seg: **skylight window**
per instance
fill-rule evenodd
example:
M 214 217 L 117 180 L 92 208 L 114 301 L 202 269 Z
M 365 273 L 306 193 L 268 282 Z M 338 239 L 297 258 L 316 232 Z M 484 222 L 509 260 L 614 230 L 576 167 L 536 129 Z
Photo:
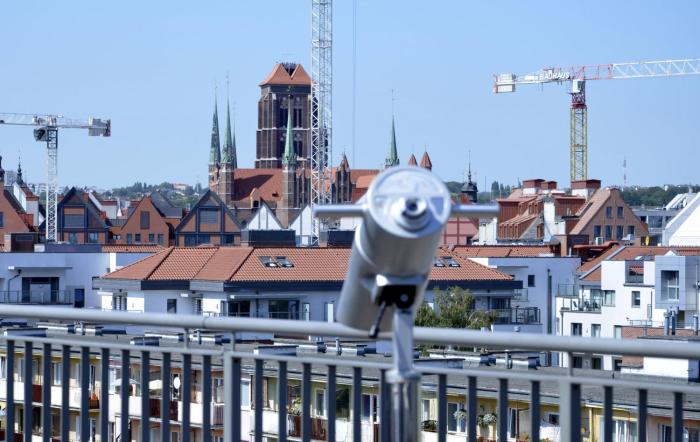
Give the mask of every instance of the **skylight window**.
M 436 257 L 434 259 L 434 267 L 442 268 L 446 267 L 446 265 L 440 258 Z
M 260 256 L 260 260 L 264 267 L 278 267 L 277 263 L 272 257 L 268 256 Z
M 442 260 L 448 267 L 460 267 L 460 264 L 451 256 L 444 256 L 443 255 Z
M 285 256 L 278 256 L 274 257 L 268 256 L 260 256 L 259 258 L 261 262 L 264 267 L 277 268 L 281 267 L 284 268 L 290 268 L 294 267 L 293 263 Z
M 293 264 L 287 257 L 283 256 L 278 256 L 276 257 L 277 263 L 278 265 L 285 268 L 290 268 L 295 266 Z

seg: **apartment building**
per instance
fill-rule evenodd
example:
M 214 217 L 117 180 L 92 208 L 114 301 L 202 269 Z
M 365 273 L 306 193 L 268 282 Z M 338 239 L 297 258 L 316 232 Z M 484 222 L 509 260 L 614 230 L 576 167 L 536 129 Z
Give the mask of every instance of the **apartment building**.
M 334 322 L 336 301 L 345 278 L 350 252 L 350 248 L 208 247 L 192 248 L 171 248 L 97 279 L 93 282 L 102 299 L 101 308 L 138 312 L 187 313 L 221 316 L 242 316 L 327 321 Z M 433 289 L 455 287 L 469 289 L 475 298 L 475 309 L 498 311 L 499 315 L 494 328 L 512 331 L 514 323 L 529 327 L 541 323 L 539 308 L 532 307 L 517 316 L 509 305 L 522 284 L 511 276 L 446 250 L 438 250 L 425 301 L 429 303 L 433 301 Z M 248 338 L 264 339 L 271 336 L 252 335 Z
M 512 276 L 516 281 L 520 281 L 522 286 L 510 302 L 510 307 L 527 312 L 529 308 L 534 308 L 541 312 L 541 320 L 539 324 L 534 324 L 519 327 L 520 331 L 524 331 L 550 334 L 555 333 L 556 327 L 555 321 L 556 315 L 556 287 L 560 285 L 573 284 L 576 277 L 576 271 L 581 264 L 581 259 L 576 256 L 559 256 L 559 247 L 546 245 L 538 246 L 454 246 L 446 249 L 453 253 Z
M 582 265 L 577 272 L 578 276 L 574 284 L 562 284 L 557 287 L 557 333 L 566 336 L 584 336 L 622 339 L 624 327 L 661 327 L 668 313 L 673 312 L 678 328 L 692 327 L 692 318 L 698 307 L 698 288 L 696 270 L 700 257 L 700 248 L 630 246 L 614 245 L 599 257 Z M 623 366 L 623 358 L 610 355 L 583 354 L 574 356 L 572 362 L 565 359 L 564 363 L 579 367 L 620 371 Z
M 173 206 L 171 202 L 157 190 L 137 201 L 133 201 L 129 208 L 127 217 L 120 222 L 120 226 L 113 228 L 115 235 L 115 244 L 156 244 L 167 247 L 172 245 L 175 239 L 174 230 L 183 217 L 183 209 Z
M 681 194 L 687 197 L 685 205 L 679 211 L 668 223 L 664 223 L 662 237 L 662 243 L 666 246 L 700 246 L 700 193 L 696 194 Z

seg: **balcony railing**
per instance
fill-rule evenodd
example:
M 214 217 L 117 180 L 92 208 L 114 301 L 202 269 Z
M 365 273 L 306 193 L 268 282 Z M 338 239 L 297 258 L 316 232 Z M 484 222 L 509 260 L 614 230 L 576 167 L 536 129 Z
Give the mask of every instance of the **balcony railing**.
M 0 291 L 0 303 L 5 304 L 26 304 L 45 305 L 68 304 L 73 304 L 74 298 L 72 291 L 68 290 L 11 290 L 9 291 Z
M 213 440 L 214 431 L 223 431 L 224 441 L 256 440 L 267 436 L 284 440 L 286 436 L 299 434 L 303 441 L 322 434 L 329 440 L 359 440 L 367 433 L 361 408 L 364 388 L 377 388 L 377 430 L 380 441 L 387 441 L 392 423 L 392 398 L 389 372 L 394 367 L 386 358 L 320 357 L 302 352 L 295 355 L 236 350 L 230 346 L 166 345 L 158 347 L 136 346 L 103 337 L 40 336 L 18 333 L 0 335 L 0 350 L 5 355 L 4 379 L 15 379 L 18 357 L 23 359 L 24 380 L 38 371 L 45 380 L 52 375 L 52 363 L 59 359 L 62 366 L 61 396 L 68 399 L 72 358 L 79 358 L 80 410 L 78 421 L 81 435 L 90 435 L 90 419 L 96 419 L 100 440 L 133 438 L 145 442 L 151 441 L 151 430 L 160 432 L 163 441 L 170 440 L 171 431 L 182 431 L 184 441 L 192 431 L 201 431 L 201 440 Z M 613 414 L 615 408 L 635 415 L 637 440 L 646 440 L 662 421 L 671 426 L 674 440 L 683 440 L 684 419 L 695 419 L 700 386 L 691 383 L 654 381 L 633 375 L 602 376 L 575 369 L 530 370 L 466 364 L 458 367 L 437 363 L 415 365 L 414 369 L 421 377 L 423 392 L 435 398 L 437 413 L 427 419 L 435 421 L 433 437 L 444 442 L 456 416 L 448 414 L 448 400 L 466 404 L 466 416 L 455 432 L 474 442 L 487 424 L 490 439 L 509 440 L 509 400 L 525 401 L 530 423 L 517 429 L 516 439 L 539 440 L 550 436 L 541 433 L 542 405 L 558 407 L 561 441 L 580 441 L 584 427 L 591 424 L 581 403 L 602 408 L 599 440 L 613 440 Z M 311 336 L 336 336 L 341 339 L 369 341 L 366 331 L 351 329 L 337 323 L 163 314 L 141 314 L 34 306 L 0 305 L 0 318 L 19 317 L 28 319 L 77 322 L 84 321 L 145 327 L 206 331 L 279 333 L 308 340 Z M 696 345 L 664 341 L 570 337 L 456 329 L 415 328 L 414 337 L 416 344 L 471 348 L 521 350 L 531 352 L 560 352 L 568 355 L 587 354 L 696 360 L 698 356 Z M 7 440 L 15 440 L 19 410 L 23 410 L 22 428 L 37 428 L 35 410 L 41 413 L 41 431 L 48 435 L 60 432 L 60 440 L 68 440 L 72 421 L 68 400 L 62 401 L 60 428 L 54 428 L 50 405 L 52 392 L 51 382 L 41 383 L 41 401 L 33 407 L 15 407 L 34 394 L 32 383 L 7 382 L 0 399 L 6 405 L 3 421 Z M 122 373 L 140 369 L 139 391 L 149 391 L 151 370 L 160 370 L 160 408 L 147 393 L 138 398 L 130 396 L 131 376 L 121 376 L 115 401 L 99 400 L 99 410 L 89 414 L 91 394 L 90 388 L 91 366 L 95 366 L 103 391 L 110 391 L 110 367 L 120 367 Z M 290 418 L 286 412 L 273 414 L 276 425 L 263 425 L 263 413 L 269 413 L 265 384 L 275 388 L 275 410 L 287 410 L 289 379 L 302 387 L 298 418 Z M 337 429 L 336 400 L 319 401 L 312 394 L 312 378 L 315 385 L 322 383 L 326 398 L 334 398 L 341 387 L 349 391 L 347 428 Z M 212 381 L 214 371 L 224 379 L 224 414 L 214 408 Z M 173 389 L 178 389 L 181 410 L 175 423 L 170 399 Z M 312 420 L 311 403 L 325 405 L 325 420 Z M 242 398 L 243 375 L 252 379 L 252 398 Z M 110 435 L 110 415 L 123 417 Z M 408 422 L 408 431 L 418 433 L 420 422 Z M 650 410 L 661 410 L 661 414 L 649 419 Z M 485 425 L 483 413 L 488 412 L 492 419 Z M 390 333 L 382 332 L 378 339 L 390 339 Z M 178 384 L 171 382 L 173 372 L 178 374 Z M 202 398 L 199 404 L 191 403 L 194 395 Z M 265 378 L 274 378 L 277 382 L 265 383 Z M 201 416 L 201 423 L 195 423 L 194 416 Z M 222 427 L 213 427 L 222 420 Z
M 536 307 L 529 307 L 525 308 L 520 308 L 498 309 L 491 311 L 495 314 L 494 323 L 499 325 L 508 324 L 519 325 L 536 324 L 540 324 L 540 309 Z
M 579 291 L 580 287 L 576 284 L 559 284 L 557 290 L 556 297 L 579 297 Z
M 598 298 L 571 298 L 567 297 L 562 299 L 561 310 L 566 311 L 581 312 L 596 313 L 600 313 L 603 300 Z
M 528 301 L 528 288 L 522 288 L 518 289 L 514 289 L 514 295 L 512 299 L 514 301 L 519 301 L 523 302 Z

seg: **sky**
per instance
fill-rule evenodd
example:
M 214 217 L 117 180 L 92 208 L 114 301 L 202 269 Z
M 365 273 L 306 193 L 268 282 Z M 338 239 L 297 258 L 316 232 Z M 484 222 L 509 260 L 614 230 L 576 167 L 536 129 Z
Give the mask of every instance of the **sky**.
M 497 1 L 335 0 L 333 15 L 333 164 L 344 151 L 355 168 L 377 168 L 383 163 L 388 147 L 393 106 L 400 160 L 404 165 L 412 152 L 419 157 L 427 148 L 436 173 L 445 180 L 463 180 L 471 151 L 472 170 L 480 186 L 495 180 L 511 185 L 528 178 L 553 179 L 568 185 L 569 157 L 569 96 L 565 85 L 523 86 L 514 94 L 492 94 L 493 73 L 527 73 L 544 67 L 700 57 L 700 3 L 694 0 L 634 2 L 597 1 L 582 3 Z M 62 130 L 59 135 L 59 184 L 105 188 L 141 182 L 206 183 L 215 83 L 224 128 L 227 72 L 231 81 L 228 94 L 234 107 L 239 167 L 253 167 L 259 84 L 279 60 L 300 62 L 310 71 L 310 0 L 57 2 L 7 0 L 0 11 L 0 112 L 53 113 L 75 118 L 104 117 L 113 119 L 112 138 L 90 137 L 82 130 Z M 589 146 L 589 177 L 602 179 L 605 185 L 623 184 L 623 158 L 627 158 L 627 184 L 645 185 L 698 183 L 700 76 L 683 77 L 589 82 L 587 86 Z M 15 169 L 20 154 L 25 177 L 32 182 L 44 182 L 46 170 L 45 146 L 34 141 L 29 127 L 0 127 L 0 151 L 5 169 Z M 353 148 L 353 1 L 356 5 L 356 43 L 355 144 Z

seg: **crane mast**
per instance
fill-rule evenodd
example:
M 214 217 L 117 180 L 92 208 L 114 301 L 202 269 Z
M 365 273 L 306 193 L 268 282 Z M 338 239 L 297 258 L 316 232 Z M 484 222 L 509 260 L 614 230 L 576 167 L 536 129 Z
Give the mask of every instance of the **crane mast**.
M 57 229 L 58 172 L 58 128 L 87 129 L 90 136 L 111 136 L 111 120 L 107 119 L 90 118 L 86 121 L 65 118 L 59 115 L 46 115 L 11 113 L 0 113 L 0 125 L 34 126 L 34 137 L 36 141 L 45 142 L 47 147 L 46 213 L 45 225 L 46 229 L 46 242 L 54 242 L 58 240 Z
M 586 99 L 586 81 L 603 80 L 700 75 L 700 58 L 695 59 L 687 59 L 592 65 L 583 65 L 564 68 L 559 67 L 542 69 L 536 72 L 523 75 L 507 74 L 494 75 L 493 93 L 504 93 L 515 92 L 517 85 L 560 83 L 567 82 L 571 84 L 570 131 L 570 180 L 584 180 L 588 178 L 587 108 Z
M 311 16 L 312 30 L 311 58 L 312 64 L 312 82 L 311 93 L 312 97 L 311 122 L 311 206 L 312 212 L 316 205 L 330 204 L 330 177 L 327 169 L 329 160 L 332 156 L 332 0 L 312 0 Z M 322 222 L 318 217 L 314 217 L 312 223 L 312 245 L 318 245 Z

